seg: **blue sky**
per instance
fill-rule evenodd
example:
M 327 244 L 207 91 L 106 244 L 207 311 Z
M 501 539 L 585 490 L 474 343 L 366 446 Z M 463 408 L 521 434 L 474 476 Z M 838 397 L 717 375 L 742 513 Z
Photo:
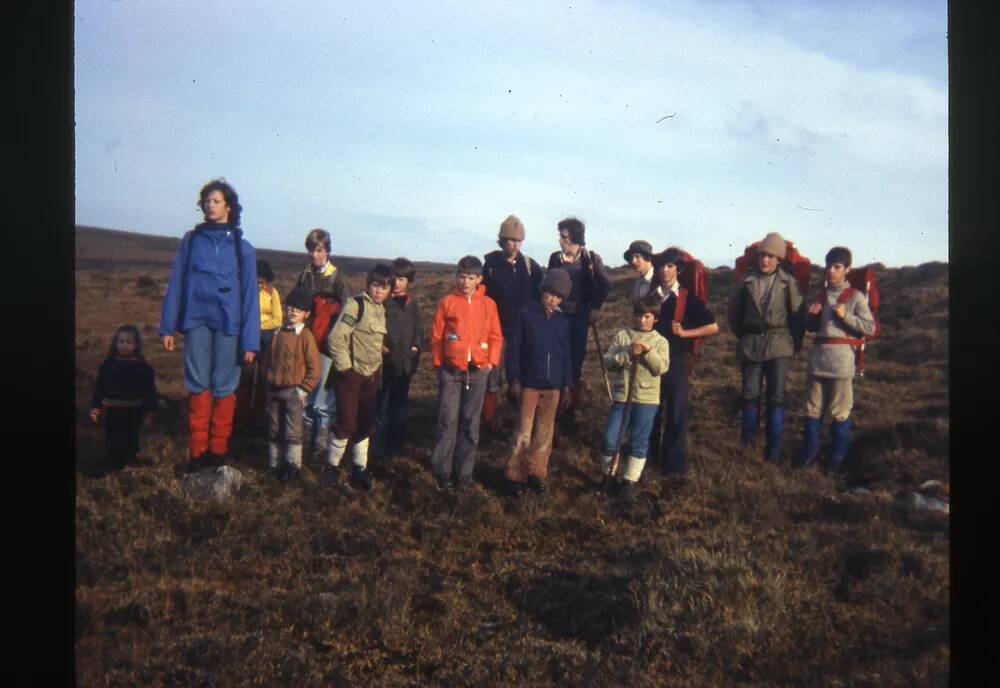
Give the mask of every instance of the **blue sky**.
M 224 175 L 240 193 L 246 237 L 259 247 L 300 251 L 307 230 L 322 226 L 333 233 L 335 254 L 447 261 L 492 250 L 500 222 L 512 212 L 526 224 L 524 251 L 542 262 L 557 246 L 556 222 L 571 214 L 586 221 L 588 246 L 616 265 L 631 239 L 645 238 L 657 248 L 680 244 L 712 266 L 731 263 L 745 244 L 777 229 L 816 262 L 836 242 L 852 247 L 856 264 L 879 261 L 891 267 L 947 259 L 947 18 L 945 2 L 578 2 L 515 4 L 492 2 L 258 2 L 80 0 L 75 9 L 76 223 L 177 237 L 200 220 L 196 192 L 207 180 Z

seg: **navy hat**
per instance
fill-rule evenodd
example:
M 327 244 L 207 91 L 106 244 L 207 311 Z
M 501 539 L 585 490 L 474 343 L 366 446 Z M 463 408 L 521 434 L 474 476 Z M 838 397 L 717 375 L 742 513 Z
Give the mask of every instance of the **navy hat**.
M 566 298 L 569 294 L 572 286 L 569 274 L 565 269 L 559 268 L 552 268 L 547 271 L 543 280 L 540 291 L 545 292 L 547 291 L 562 298 Z
M 313 301 L 312 296 L 309 291 L 297 285 L 286 297 L 285 302 L 285 306 L 291 306 L 304 311 L 311 311 L 313 306 Z

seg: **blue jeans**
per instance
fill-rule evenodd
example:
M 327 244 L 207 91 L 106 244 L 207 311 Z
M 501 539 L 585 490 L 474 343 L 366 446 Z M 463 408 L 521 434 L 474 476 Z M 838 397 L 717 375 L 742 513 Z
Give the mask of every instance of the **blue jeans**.
M 374 434 L 383 445 L 385 453 L 389 455 L 395 455 L 402 447 L 405 437 L 408 412 L 408 396 L 411 376 L 403 376 L 395 377 L 385 376 L 382 380 L 382 385 L 378 393 L 376 409 Z
M 238 347 L 238 336 L 222 334 L 202 325 L 184 332 L 184 379 L 189 392 L 196 394 L 211 388 L 213 397 L 220 398 L 233 394 L 239 385 L 241 370 Z
M 455 475 L 460 482 L 467 482 L 472 477 L 479 437 L 480 417 L 488 375 L 486 370 L 478 370 L 467 373 L 450 368 L 447 364 L 442 364 L 439 370 L 438 416 L 434 448 L 431 457 L 432 469 L 438 478 L 449 480 Z
M 321 362 L 320 381 L 306 399 L 306 406 L 304 420 L 304 425 L 310 428 L 315 427 L 328 427 L 332 424 L 332 420 L 336 415 L 336 396 L 332 386 L 327 387 L 326 383 L 333 363 L 332 357 L 320 354 Z
M 649 442 L 653 427 L 653 423 L 659 404 L 641 404 L 631 403 L 629 410 L 627 436 L 631 446 L 630 455 L 639 458 L 646 458 L 649 446 Z M 614 454 L 618 447 L 618 440 L 623 418 L 624 402 L 615 402 L 609 411 L 607 418 L 602 447 L 602 453 L 606 455 Z

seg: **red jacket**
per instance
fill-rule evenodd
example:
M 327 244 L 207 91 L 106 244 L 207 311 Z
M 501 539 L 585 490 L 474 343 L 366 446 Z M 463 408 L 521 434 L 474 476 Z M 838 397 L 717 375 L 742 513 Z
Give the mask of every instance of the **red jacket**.
M 456 289 L 439 301 L 434 318 L 431 341 L 433 366 L 437 368 L 444 362 L 459 370 L 467 370 L 469 362 L 478 367 L 484 367 L 488 364 L 500 365 L 500 351 L 503 338 L 495 302 L 485 295 L 485 288 L 481 283 L 470 298 Z

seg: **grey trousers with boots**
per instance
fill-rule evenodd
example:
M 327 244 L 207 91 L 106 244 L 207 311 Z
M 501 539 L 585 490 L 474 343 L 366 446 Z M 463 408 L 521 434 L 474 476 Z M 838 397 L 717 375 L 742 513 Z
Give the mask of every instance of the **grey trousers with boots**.
M 471 481 L 479 438 L 480 415 L 487 383 L 488 373 L 485 369 L 471 370 L 467 373 L 452 368 L 446 364 L 442 364 L 438 371 L 439 386 L 438 401 L 438 416 L 435 439 L 435 445 L 431 458 L 434 473 L 440 480 L 450 480 L 454 477 L 460 483 Z

